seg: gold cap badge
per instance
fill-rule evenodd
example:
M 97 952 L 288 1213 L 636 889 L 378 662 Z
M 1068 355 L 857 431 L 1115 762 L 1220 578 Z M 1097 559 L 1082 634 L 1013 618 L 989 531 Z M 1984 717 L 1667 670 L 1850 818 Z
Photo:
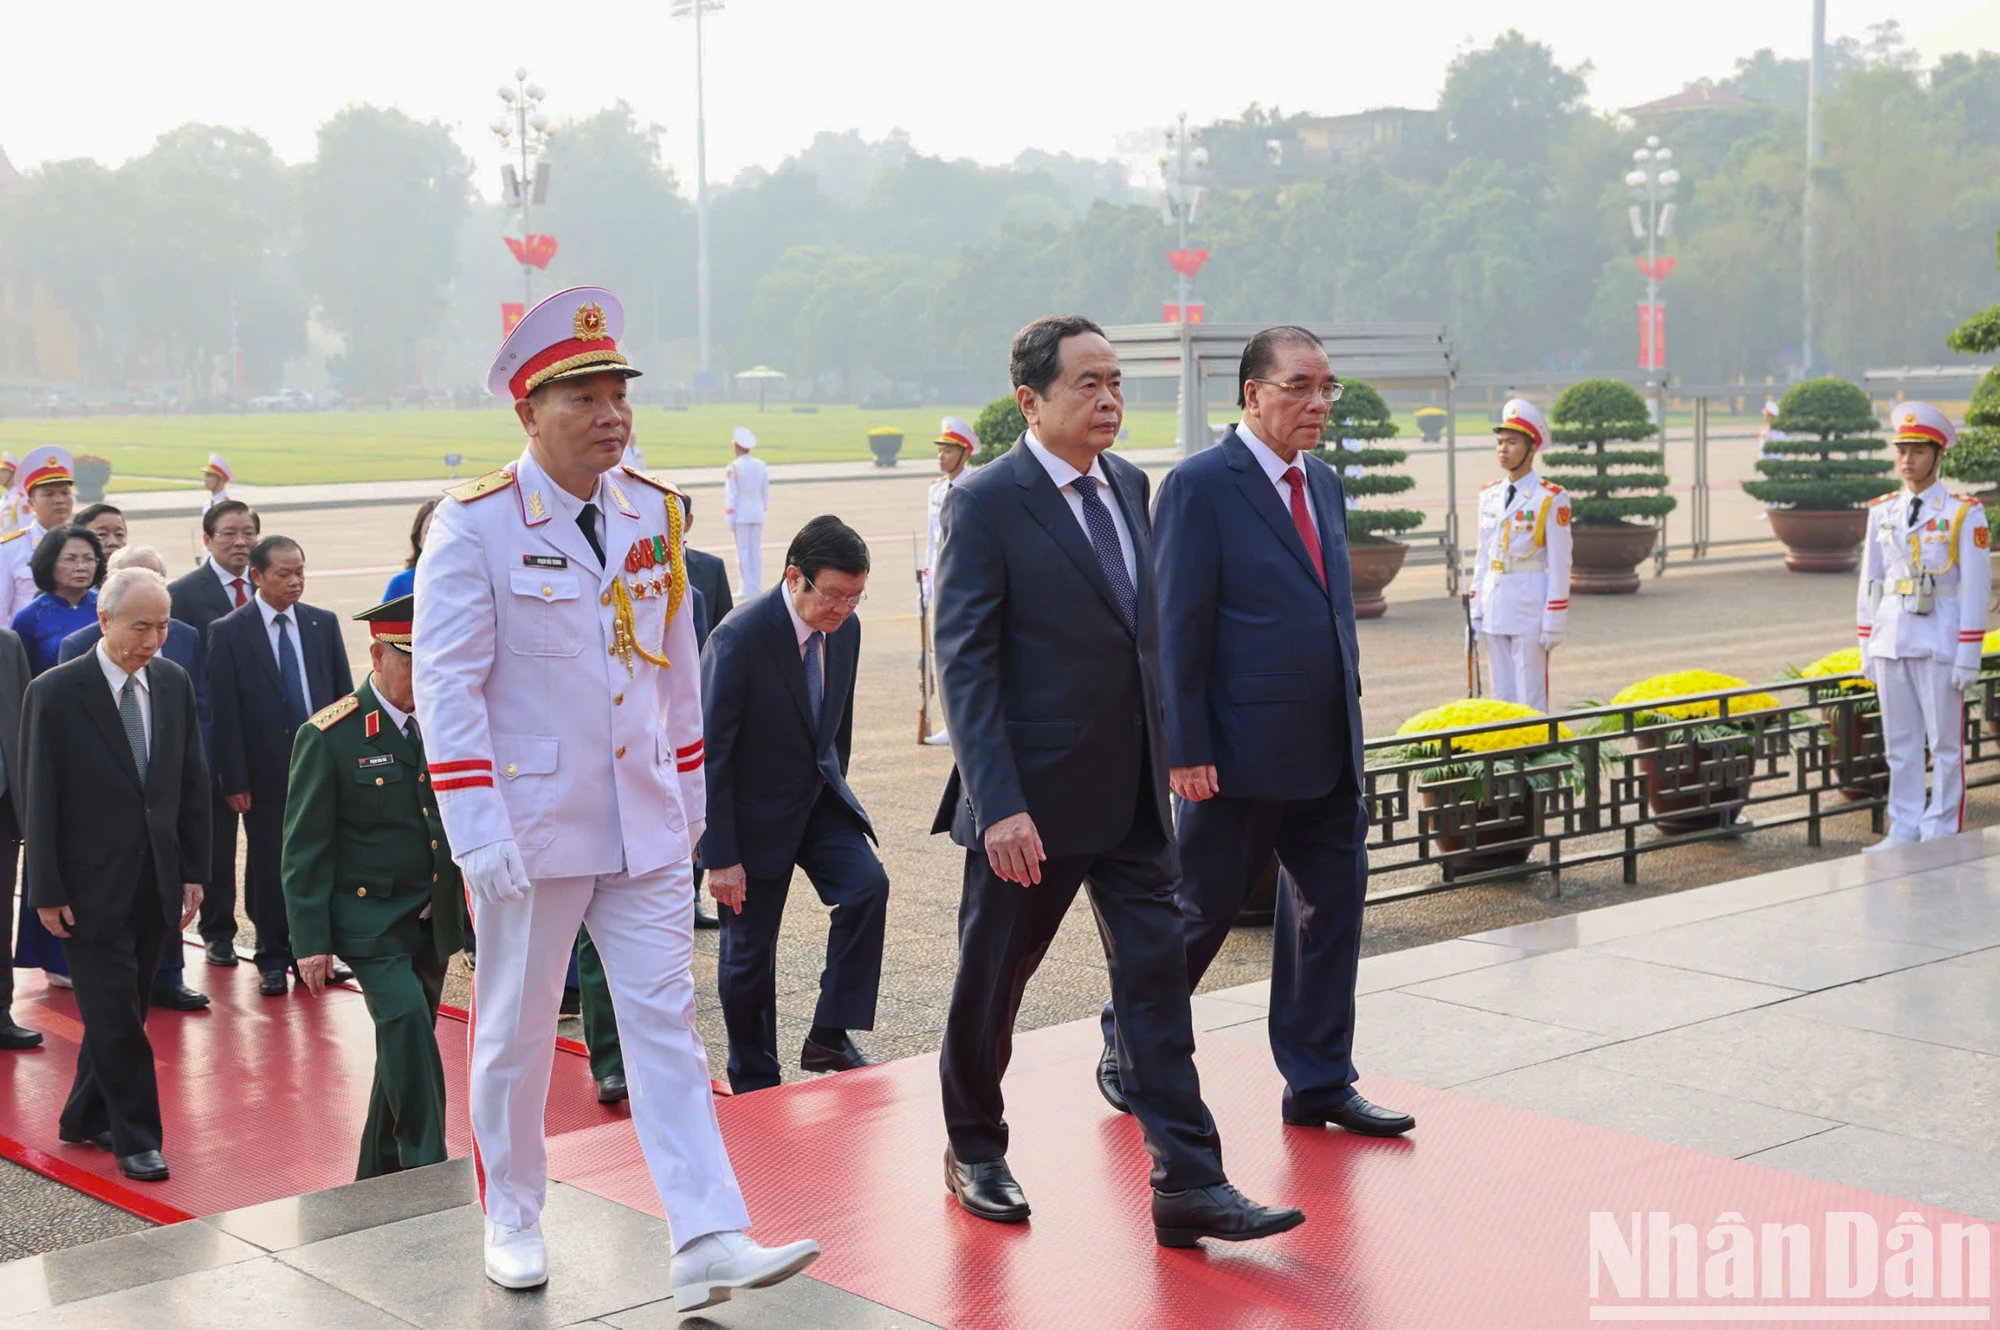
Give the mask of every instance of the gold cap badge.
M 586 302 L 578 307 L 573 323 L 573 331 L 576 339 L 582 341 L 604 340 L 608 337 L 604 312 L 597 302 Z

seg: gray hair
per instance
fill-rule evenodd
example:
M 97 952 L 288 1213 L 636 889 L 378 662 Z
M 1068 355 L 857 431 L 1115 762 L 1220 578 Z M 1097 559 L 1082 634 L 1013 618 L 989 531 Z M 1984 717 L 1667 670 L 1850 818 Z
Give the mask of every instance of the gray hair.
M 165 577 L 149 568 L 128 566 L 115 571 L 107 578 L 99 592 L 97 604 L 101 614 L 110 619 L 116 618 L 125 600 L 131 593 L 151 591 L 170 601 L 170 594 Z
M 163 556 L 152 547 L 128 545 L 115 552 L 108 561 L 108 571 L 114 573 L 125 567 L 136 566 L 152 570 L 164 577 L 167 571 Z

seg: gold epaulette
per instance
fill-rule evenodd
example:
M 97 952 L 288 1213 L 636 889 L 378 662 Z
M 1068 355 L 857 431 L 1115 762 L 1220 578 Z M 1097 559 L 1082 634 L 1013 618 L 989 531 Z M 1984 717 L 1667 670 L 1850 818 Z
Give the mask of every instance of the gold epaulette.
M 1868 501 L 1868 506 L 1873 507 L 1881 504 L 1894 498 L 1899 491 L 1892 491 L 1890 493 L 1878 496 Z
M 484 474 L 470 481 L 448 488 L 445 492 L 446 496 L 462 503 L 469 503 L 501 491 L 515 483 L 515 474 L 504 467 Z
M 1545 480 L 1541 483 L 1553 494 L 1559 495 L 1565 493 L 1564 487 Z
M 1969 506 L 1983 506 L 1983 501 L 1975 495 L 1952 493 L 1951 497 Z
M 308 723 L 324 733 L 335 724 L 358 710 L 360 704 L 358 698 L 351 694 L 329 705 L 310 717 Z
M 671 484 L 648 473 L 626 464 L 620 464 L 620 470 L 634 479 L 666 493 L 685 498 L 683 492 Z
M 28 534 L 28 528 L 20 527 L 0 536 L 0 544 L 4 544 L 24 536 Z

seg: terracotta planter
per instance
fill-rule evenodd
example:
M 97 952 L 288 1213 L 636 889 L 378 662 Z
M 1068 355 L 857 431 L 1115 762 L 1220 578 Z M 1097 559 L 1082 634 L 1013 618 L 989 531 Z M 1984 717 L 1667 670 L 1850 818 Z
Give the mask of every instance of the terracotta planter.
M 1867 509 L 1857 508 L 1819 511 L 1772 507 L 1767 512 L 1774 535 L 1787 547 L 1786 567 L 1791 571 L 1852 573 L 1858 568 L 1867 525 Z
M 1408 555 L 1408 546 L 1400 542 L 1384 541 L 1379 543 L 1350 543 L 1348 550 L 1355 618 L 1362 619 L 1381 617 L 1389 607 L 1382 591 L 1398 574 Z
M 1888 774 L 1886 760 L 1881 749 L 1880 713 L 1859 713 L 1832 708 L 1822 708 L 1822 724 L 1835 755 L 1838 793 L 1848 802 L 1858 802 L 1879 797 L 1885 793 Z
M 1658 528 L 1621 523 L 1607 526 L 1575 525 L 1572 530 L 1573 544 L 1571 588 L 1572 594 L 1631 594 L 1639 589 L 1638 565 L 1651 555 L 1658 537 Z
M 1670 767 L 1658 749 L 1660 734 L 1637 735 L 1640 751 L 1637 764 L 1645 775 L 1649 806 L 1660 830 L 1671 834 L 1705 830 L 1734 824 L 1741 809 L 1730 805 L 1750 797 L 1751 784 L 1748 770 L 1733 774 L 1721 770 L 1725 760 L 1714 752 L 1718 745 L 1696 741 L 1690 745 L 1674 744 L 1675 749 L 1692 748 L 1695 757 L 1691 768 Z
M 1528 861 L 1533 843 L 1511 844 L 1516 841 L 1526 841 L 1541 833 L 1541 800 L 1531 797 L 1516 801 L 1505 814 L 1498 805 L 1483 801 L 1473 806 L 1479 847 L 1474 850 L 1474 827 L 1461 825 L 1457 830 L 1441 825 L 1433 833 L 1433 845 L 1439 856 L 1452 856 L 1451 866 L 1458 871 L 1475 872 L 1520 865 Z M 1439 792 L 1432 788 L 1423 788 L 1422 801 L 1426 808 L 1435 809 L 1441 806 Z

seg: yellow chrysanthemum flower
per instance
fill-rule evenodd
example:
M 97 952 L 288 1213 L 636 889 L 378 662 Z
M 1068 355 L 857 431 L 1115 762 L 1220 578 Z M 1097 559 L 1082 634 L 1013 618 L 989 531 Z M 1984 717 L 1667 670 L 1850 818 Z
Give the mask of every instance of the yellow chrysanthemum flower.
M 1685 670 L 1658 675 L 1642 680 L 1620 691 L 1612 700 L 1613 705 L 1652 704 L 1649 709 L 1682 720 L 1714 719 L 1720 716 L 1720 703 L 1713 699 L 1674 703 L 1675 699 L 1745 687 L 1749 681 L 1736 676 L 1701 670 Z M 1779 701 L 1769 693 L 1752 693 L 1730 699 L 1730 718 L 1756 711 L 1779 708 Z
M 1982 655 L 1988 655 L 2000 653 L 2000 628 L 1986 632 L 1982 642 Z
M 1405 721 L 1396 732 L 1399 737 L 1420 738 L 1431 733 L 1510 720 L 1540 719 L 1544 713 L 1522 704 L 1483 698 L 1461 700 L 1423 711 Z M 1452 739 L 1452 752 L 1492 752 L 1548 742 L 1548 728 L 1544 723 Z M 1558 724 L 1558 737 L 1567 740 L 1576 737 L 1568 726 Z
M 1862 666 L 1859 646 L 1834 651 L 1798 670 L 1799 677 L 1806 679 L 1824 678 L 1859 673 Z M 1841 684 L 1842 691 L 1855 692 L 1873 692 L 1873 686 L 1864 679 L 1854 679 Z

